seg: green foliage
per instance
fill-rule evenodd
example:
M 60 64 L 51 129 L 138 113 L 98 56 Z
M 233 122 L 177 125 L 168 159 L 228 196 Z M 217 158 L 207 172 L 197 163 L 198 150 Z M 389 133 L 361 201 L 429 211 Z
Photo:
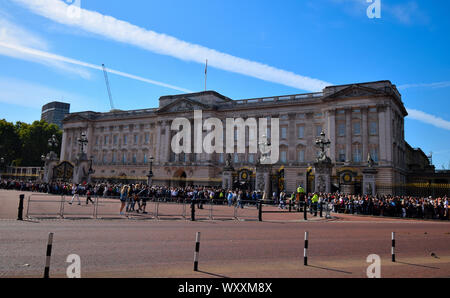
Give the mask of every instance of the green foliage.
M 21 150 L 21 142 L 14 125 L 12 123 L 8 122 L 3 118 L 0 122 L 0 158 L 4 158 L 4 165 L 8 165 L 19 156 L 17 155 Z
M 0 120 L 0 157 L 4 157 L 6 165 L 10 165 L 14 161 L 15 165 L 20 166 L 41 166 L 42 164 L 41 155 L 46 155 L 51 149 L 59 155 L 62 136 L 62 131 L 54 124 L 49 124 L 43 120 L 33 122 L 31 125 L 23 122 L 17 122 L 15 125 L 4 120 Z M 49 147 L 48 141 L 53 135 L 55 135 L 58 141 L 58 146 L 54 148 Z

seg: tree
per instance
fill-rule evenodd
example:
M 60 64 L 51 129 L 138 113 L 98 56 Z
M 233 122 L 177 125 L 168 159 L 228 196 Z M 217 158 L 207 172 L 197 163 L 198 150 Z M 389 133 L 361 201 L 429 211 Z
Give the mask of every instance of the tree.
M 62 131 L 54 124 L 49 124 L 43 120 L 33 122 L 31 125 L 19 121 L 16 126 L 21 143 L 22 154 L 21 155 L 22 160 L 21 165 L 24 166 L 41 166 L 42 164 L 41 156 L 47 154 L 50 150 L 54 150 L 59 155 L 62 136 Z M 55 148 L 51 148 L 48 143 L 48 141 L 53 135 L 57 136 L 58 142 L 58 146 Z
M 8 122 L 3 118 L 0 122 L 0 158 L 4 158 L 4 165 L 6 166 L 11 165 L 12 161 L 20 157 L 21 149 L 21 141 L 13 123 Z

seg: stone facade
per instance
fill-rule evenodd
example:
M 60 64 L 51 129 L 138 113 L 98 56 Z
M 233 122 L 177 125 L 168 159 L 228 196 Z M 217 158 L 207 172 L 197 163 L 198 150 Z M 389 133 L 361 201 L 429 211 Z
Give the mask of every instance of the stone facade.
M 331 143 L 327 153 L 334 165 L 331 178 L 332 188 L 349 189 L 353 192 L 362 192 L 362 171 L 367 165 L 368 154 L 374 159 L 377 172 L 375 179 L 377 184 L 389 186 L 405 182 L 407 173 L 406 156 L 407 144 L 404 139 L 404 118 L 407 113 L 396 86 L 389 81 L 374 82 L 325 87 L 322 92 L 262 98 L 234 100 L 213 91 L 160 97 L 159 108 L 127 111 L 114 111 L 107 113 L 87 112 L 73 113 L 64 118 L 63 137 L 60 159 L 74 162 L 79 150 L 77 140 L 83 132 L 89 140 L 86 150 L 87 157 L 93 156 L 94 180 L 135 181 L 146 182 L 150 156 L 155 158 L 153 165 L 153 183 L 167 185 L 221 185 L 226 158 L 225 154 L 212 153 L 192 154 L 174 154 L 171 150 L 171 141 L 176 132 L 171 130 L 172 119 L 184 117 L 194 123 L 194 110 L 202 110 L 204 119 L 215 117 L 223 121 L 227 118 L 280 118 L 280 160 L 271 169 L 273 191 L 283 188 L 290 193 L 301 184 L 310 191 L 314 190 L 314 164 L 319 150 L 314 144 L 323 129 Z M 248 153 L 248 134 L 246 140 L 247 153 L 233 155 L 233 182 L 256 189 L 256 164 L 258 156 Z

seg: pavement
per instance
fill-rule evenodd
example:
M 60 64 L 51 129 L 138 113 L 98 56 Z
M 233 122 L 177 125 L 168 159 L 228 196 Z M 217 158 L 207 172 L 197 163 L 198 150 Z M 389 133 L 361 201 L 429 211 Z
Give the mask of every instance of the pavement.
M 50 276 L 65 278 L 69 264 L 65 261 L 71 253 L 81 256 L 81 277 L 142 277 L 199 278 L 306 278 L 319 277 L 344 278 L 367 277 L 368 262 L 367 257 L 373 253 L 381 257 L 381 277 L 450 277 L 450 222 L 410 220 L 337 214 L 330 220 L 316 218 L 304 222 L 302 213 L 277 213 L 264 215 L 264 222 L 259 222 L 251 218 L 243 221 L 229 220 L 203 220 L 194 222 L 168 217 L 157 220 L 135 220 L 113 217 L 101 220 L 81 217 L 77 220 L 56 219 L 16 221 L 19 191 L 0 191 L 0 277 L 43 277 L 48 233 L 54 232 Z M 201 240 L 199 260 L 199 272 L 192 271 L 196 232 L 201 232 Z M 303 265 L 304 231 L 309 231 L 308 267 Z M 396 232 L 396 263 L 391 262 L 391 232 Z M 266 220 L 265 215 L 274 217 Z

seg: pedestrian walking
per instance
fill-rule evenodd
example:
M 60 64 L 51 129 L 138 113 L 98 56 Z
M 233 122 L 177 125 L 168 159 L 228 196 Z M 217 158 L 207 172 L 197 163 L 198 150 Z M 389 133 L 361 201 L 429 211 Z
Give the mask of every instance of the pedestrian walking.
M 70 200 L 69 205 L 70 203 L 71 205 L 76 197 L 78 201 L 78 205 L 81 205 L 81 202 L 79 198 L 80 188 L 78 184 L 77 184 L 73 186 L 72 191 L 73 196 L 72 197 L 71 202 Z
M 88 202 L 91 202 L 93 205 L 94 203 L 92 199 L 91 200 L 92 191 L 90 185 L 87 186 L 86 197 L 86 205 L 88 205 Z
M 124 185 L 121 190 L 120 195 L 121 206 L 120 209 L 119 214 L 121 215 L 125 214 L 123 212 L 123 210 L 128 199 L 128 186 L 126 185 Z

